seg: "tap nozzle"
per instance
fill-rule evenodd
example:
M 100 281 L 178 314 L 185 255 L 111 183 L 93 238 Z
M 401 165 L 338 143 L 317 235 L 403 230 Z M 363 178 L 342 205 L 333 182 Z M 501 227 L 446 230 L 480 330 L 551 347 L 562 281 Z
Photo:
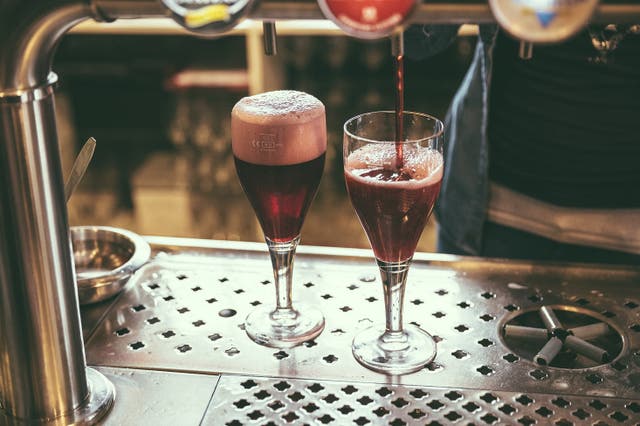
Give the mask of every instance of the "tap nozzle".
M 531 59 L 533 55 L 533 43 L 525 41 L 520 41 L 519 48 L 519 55 L 520 59 L 527 60 Z
M 277 38 L 276 27 L 275 22 L 271 21 L 263 21 L 263 34 L 264 48 L 265 54 L 269 56 L 273 56 L 277 54 Z
M 396 57 L 404 55 L 404 35 L 402 31 L 397 32 L 391 35 L 391 52 L 392 56 Z

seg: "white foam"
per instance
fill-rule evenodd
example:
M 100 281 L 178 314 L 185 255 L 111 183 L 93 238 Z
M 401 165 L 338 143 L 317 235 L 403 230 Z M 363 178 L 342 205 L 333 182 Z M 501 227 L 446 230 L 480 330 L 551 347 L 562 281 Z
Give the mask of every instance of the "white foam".
M 288 90 L 279 90 L 243 98 L 232 109 L 232 147 L 234 155 L 244 161 L 265 165 L 280 165 L 297 164 L 315 159 L 326 151 L 326 122 L 324 105 L 316 97 L 303 92 Z
M 441 180 L 443 173 L 443 158 L 441 153 L 432 149 L 418 148 L 409 144 L 403 144 L 404 160 L 403 170 L 412 176 L 413 180 L 403 181 L 382 181 L 359 176 L 364 172 L 372 169 L 381 168 L 388 170 L 396 170 L 396 155 L 395 144 L 390 143 L 368 144 L 352 152 L 347 159 L 345 170 L 358 180 L 365 180 L 370 183 L 374 182 L 379 185 L 399 185 L 413 187 L 432 184 Z
M 317 118 L 325 114 L 325 108 L 322 102 L 315 97 L 307 93 L 293 90 L 277 90 L 258 94 L 246 97 L 237 102 L 232 111 L 232 115 L 246 122 L 257 124 L 297 124 L 306 122 Z

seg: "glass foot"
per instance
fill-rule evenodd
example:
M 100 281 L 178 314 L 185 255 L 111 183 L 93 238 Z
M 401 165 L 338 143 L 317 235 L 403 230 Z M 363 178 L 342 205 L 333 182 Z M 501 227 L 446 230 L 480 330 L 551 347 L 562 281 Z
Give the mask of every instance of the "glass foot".
M 318 310 L 300 303 L 294 310 L 276 311 L 270 307 L 263 307 L 250 312 L 245 321 L 245 331 L 252 340 L 261 345 L 278 348 L 290 348 L 301 344 L 316 337 L 323 331 L 325 323 L 322 313 Z
M 352 345 L 352 352 L 357 361 L 369 369 L 385 374 L 396 375 L 412 373 L 419 370 L 434 359 L 436 355 L 436 345 L 431 335 L 416 326 L 407 326 L 402 334 L 395 336 L 383 336 L 385 332 L 384 326 L 375 326 L 366 329 L 355 336 Z

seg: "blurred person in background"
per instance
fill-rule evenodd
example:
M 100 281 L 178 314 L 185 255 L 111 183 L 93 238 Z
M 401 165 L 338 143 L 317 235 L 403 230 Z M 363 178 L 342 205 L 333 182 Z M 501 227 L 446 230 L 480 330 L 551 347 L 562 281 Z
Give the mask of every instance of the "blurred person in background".
M 590 28 L 561 43 L 534 46 L 532 59 L 518 58 L 519 43 L 495 25 L 480 26 L 474 58 L 451 104 L 445 120 L 445 173 L 436 212 L 439 225 L 438 250 L 446 253 L 523 259 L 628 264 L 640 265 L 640 36 L 635 26 Z M 445 49 L 457 36 L 458 26 L 421 26 L 411 26 L 405 33 L 406 56 L 413 59 L 426 59 Z M 601 56 L 591 39 L 597 36 L 615 37 L 617 48 Z

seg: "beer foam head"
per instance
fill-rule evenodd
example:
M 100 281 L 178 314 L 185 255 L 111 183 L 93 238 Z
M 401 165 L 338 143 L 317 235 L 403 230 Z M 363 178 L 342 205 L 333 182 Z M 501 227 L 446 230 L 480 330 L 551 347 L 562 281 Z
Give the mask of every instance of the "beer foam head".
M 295 164 L 312 160 L 316 158 L 326 151 L 326 131 L 325 108 L 321 101 L 309 94 L 303 92 L 290 90 L 279 90 L 246 97 L 237 102 L 232 111 L 232 146 L 234 155 L 242 160 L 256 164 L 273 165 Z
M 404 154 L 403 159 L 404 163 L 402 168 L 404 172 L 409 173 L 414 180 L 420 181 L 425 180 L 432 181 L 437 181 L 441 179 L 443 170 L 442 166 L 443 160 L 441 153 L 433 149 L 421 148 L 408 144 L 404 144 L 403 148 Z M 351 153 L 348 158 L 345 167 L 346 171 L 352 171 L 356 172 L 360 170 L 369 170 L 378 168 L 382 168 L 386 170 L 396 170 L 396 151 L 394 143 L 372 143 L 361 147 Z

